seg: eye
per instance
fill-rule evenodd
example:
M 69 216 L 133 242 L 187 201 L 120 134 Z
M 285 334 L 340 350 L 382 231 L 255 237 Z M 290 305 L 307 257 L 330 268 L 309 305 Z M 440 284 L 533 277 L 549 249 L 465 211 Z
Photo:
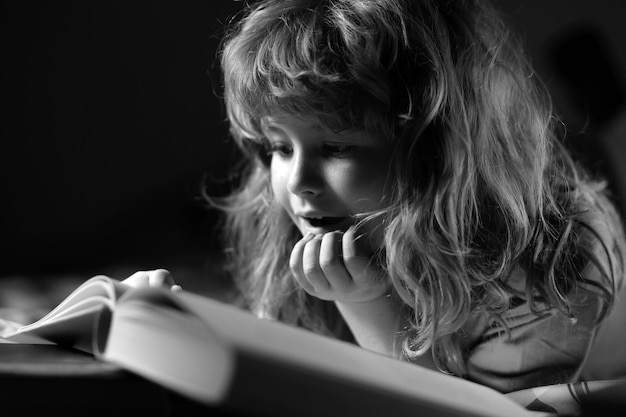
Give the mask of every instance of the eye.
M 325 143 L 323 146 L 324 153 L 330 156 L 337 157 L 344 157 L 349 155 L 353 153 L 357 150 L 357 146 L 349 144 L 343 144 Z
M 270 155 L 277 154 L 281 156 L 286 156 L 290 155 L 293 151 L 291 146 L 285 143 L 281 142 L 274 142 L 272 143 L 268 143 L 267 146 L 267 154 Z

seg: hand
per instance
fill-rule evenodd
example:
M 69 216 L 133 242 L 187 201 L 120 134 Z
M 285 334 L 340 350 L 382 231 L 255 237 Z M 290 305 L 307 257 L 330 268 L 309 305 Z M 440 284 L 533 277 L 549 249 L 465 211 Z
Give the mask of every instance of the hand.
M 169 289 L 174 292 L 182 292 L 182 287 L 176 284 L 173 277 L 167 269 L 156 269 L 154 270 L 136 272 L 121 282 L 125 284 L 134 287 L 156 287 Z
M 297 281 L 307 293 L 321 299 L 342 302 L 360 302 L 371 301 L 386 294 L 390 285 L 385 279 L 380 269 L 371 259 L 373 251 L 366 235 L 357 233 L 357 229 L 353 226 L 345 232 L 335 231 L 320 235 L 307 234 L 294 246 L 290 258 L 290 267 Z

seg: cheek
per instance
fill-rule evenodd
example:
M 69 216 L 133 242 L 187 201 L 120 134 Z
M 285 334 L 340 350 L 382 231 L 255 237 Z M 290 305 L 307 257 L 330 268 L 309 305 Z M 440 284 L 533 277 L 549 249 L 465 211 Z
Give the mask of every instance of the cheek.
M 378 208 L 380 207 L 380 202 L 384 194 L 384 187 L 386 170 L 381 169 L 374 165 L 364 165 L 358 169 L 351 171 L 342 177 L 342 188 L 347 199 L 351 206 L 357 211 L 366 211 Z
M 270 165 L 270 179 L 271 187 L 276 198 L 277 198 L 285 191 L 281 191 L 285 188 L 285 185 L 284 179 L 279 170 L 275 168 L 275 164 Z
M 276 163 L 272 163 L 270 167 L 270 181 L 272 190 L 275 198 L 278 203 L 289 212 L 289 200 L 287 186 L 287 177 L 284 170 L 279 167 Z
M 375 210 L 381 208 L 382 201 L 384 196 L 383 188 L 380 182 L 376 179 L 371 178 L 367 181 L 363 180 L 355 183 L 350 186 L 351 193 L 350 198 L 353 211 L 358 212 L 363 212 Z

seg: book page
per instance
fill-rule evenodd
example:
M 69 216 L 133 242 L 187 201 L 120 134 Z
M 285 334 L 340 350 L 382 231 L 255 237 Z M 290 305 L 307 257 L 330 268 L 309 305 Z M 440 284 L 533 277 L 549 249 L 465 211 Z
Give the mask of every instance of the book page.
M 92 352 L 99 358 L 122 367 L 161 385 L 206 404 L 217 404 L 239 391 L 249 398 L 304 411 L 309 403 L 321 401 L 316 390 L 301 390 L 311 380 L 325 385 L 313 385 L 328 394 L 340 394 L 348 391 L 353 395 L 346 404 L 361 415 L 374 415 L 366 404 L 391 403 L 400 413 L 436 409 L 441 416 L 488 417 L 526 417 L 532 414 L 504 395 L 490 388 L 363 349 L 357 346 L 274 321 L 259 319 L 248 312 L 214 299 L 187 292 L 177 293 L 155 288 L 131 288 L 114 280 L 96 277 L 85 282 L 44 318 L 7 336 L 9 340 L 31 335 Z M 285 392 L 274 393 L 272 388 L 264 385 L 279 377 Z M 251 386 L 247 376 L 261 384 Z M 366 394 L 369 403 L 362 398 Z
M 369 351 L 348 343 L 315 334 L 309 331 L 273 321 L 260 319 L 247 312 L 226 304 L 190 293 L 175 294 L 186 307 L 212 328 L 220 339 L 235 351 L 247 352 L 263 361 L 274 363 L 283 368 L 289 368 L 304 375 L 321 373 L 338 382 L 338 386 L 344 384 L 362 386 L 368 391 L 386 393 L 407 403 L 422 404 L 426 407 L 452 410 L 445 415 L 497 417 L 529 416 L 531 413 L 498 391 L 485 386 Z
M 97 276 L 87 280 L 65 298 L 62 302 L 46 315 L 33 323 L 5 332 L 2 336 L 5 340 L 20 343 L 42 343 L 51 342 L 61 345 L 70 346 L 88 352 L 92 352 L 93 325 L 97 316 L 104 308 L 109 309 L 114 308 L 116 301 L 129 287 L 115 280 L 102 276 Z
M 111 312 L 103 311 L 98 326 L 101 331 L 108 334 L 106 342 L 99 344 L 95 350 L 96 356 L 108 362 L 114 363 L 172 390 L 207 404 L 216 404 L 222 401 L 230 387 L 234 362 L 233 352 L 219 341 L 212 330 L 203 322 L 179 307 L 168 291 L 154 288 L 141 288 L 128 293 L 119 301 L 116 309 Z

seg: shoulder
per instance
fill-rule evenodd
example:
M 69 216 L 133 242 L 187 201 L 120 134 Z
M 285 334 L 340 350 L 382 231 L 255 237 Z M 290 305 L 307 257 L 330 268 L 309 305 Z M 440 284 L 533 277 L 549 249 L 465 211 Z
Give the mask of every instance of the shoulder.
M 590 192 L 586 199 L 586 204 L 576 217 L 575 230 L 577 237 L 577 245 L 584 260 L 584 267 L 581 272 L 582 283 L 595 284 L 607 289 L 613 294 L 619 291 L 624 285 L 624 279 L 626 252 L 626 240 L 623 223 L 613 203 L 603 191 Z
M 532 303 L 522 295 L 511 297 L 509 309 L 498 315 L 485 313 L 476 315 L 466 323 L 463 333 L 468 343 L 466 346 L 468 379 L 490 386 L 502 392 L 508 392 L 535 386 L 569 382 L 573 381 L 579 373 L 589 347 L 593 341 L 594 331 L 602 303 L 601 297 L 585 288 L 579 288 L 567 296 L 573 308 L 570 315 L 541 301 Z M 527 274 L 519 267 L 511 276 L 509 282 L 515 290 L 524 290 Z

